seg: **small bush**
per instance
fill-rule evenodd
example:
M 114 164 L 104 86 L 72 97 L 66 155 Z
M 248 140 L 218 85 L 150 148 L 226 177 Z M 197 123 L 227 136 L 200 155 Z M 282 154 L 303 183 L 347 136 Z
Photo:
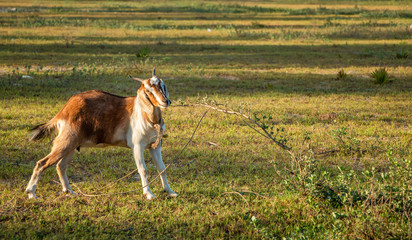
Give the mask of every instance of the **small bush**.
M 63 35 L 62 37 L 65 43 L 66 48 L 69 48 L 74 45 L 74 40 L 72 35 Z
M 396 58 L 399 59 L 407 59 L 408 57 L 408 52 L 404 50 L 400 50 L 400 51 L 396 53 Z
M 145 58 L 149 57 L 151 52 L 150 48 L 146 47 L 144 47 L 137 52 L 139 53 L 136 53 L 136 57 L 139 59 L 140 58 Z
M 369 75 L 373 78 L 374 78 L 376 83 L 379 84 L 383 84 L 387 82 L 388 82 L 388 74 L 386 70 L 386 68 L 379 68 L 381 69 L 376 69 Z
M 340 69 L 342 70 L 338 71 L 336 80 L 345 80 L 347 77 L 347 75 L 344 71 L 344 69 Z
M 253 21 L 251 24 L 253 28 L 264 28 L 267 27 L 263 24 L 257 21 Z

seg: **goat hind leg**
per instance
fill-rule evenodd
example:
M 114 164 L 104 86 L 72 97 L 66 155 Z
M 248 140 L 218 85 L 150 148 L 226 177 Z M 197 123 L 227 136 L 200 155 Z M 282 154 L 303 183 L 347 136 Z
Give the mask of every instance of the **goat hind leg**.
M 56 168 L 60 181 L 62 185 L 62 190 L 65 194 L 66 193 L 70 194 L 74 196 L 77 195 L 71 188 L 69 184 L 69 180 L 68 180 L 66 172 L 68 165 L 72 159 L 72 158 L 74 154 L 74 150 L 64 157 L 57 163 Z
M 26 191 L 28 194 L 29 199 L 33 198 L 37 198 L 35 194 L 36 187 L 41 174 L 41 173 L 49 167 L 53 165 L 61 159 L 62 159 L 61 153 L 57 153 L 53 151 L 48 155 L 42 159 L 37 162 L 30 180 L 28 186 L 27 185 Z
M 25 191 L 28 193 L 28 197 L 29 199 L 34 198 L 36 199 L 37 197 L 35 194 L 36 187 L 39 179 L 40 175 L 47 167 L 46 163 L 47 163 L 49 159 L 51 154 L 50 154 L 45 157 L 37 162 L 32 174 L 31 178 L 29 182 Z
M 64 141 L 60 141 L 59 135 L 55 140 L 51 153 L 44 158 L 38 161 L 35 167 L 30 181 L 26 189 L 29 198 L 37 198 L 35 192 L 38 181 L 41 174 L 44 170 L 60 161 L 74 152 L 75 147 L 71 146 L 70 141 L 66 142 Z

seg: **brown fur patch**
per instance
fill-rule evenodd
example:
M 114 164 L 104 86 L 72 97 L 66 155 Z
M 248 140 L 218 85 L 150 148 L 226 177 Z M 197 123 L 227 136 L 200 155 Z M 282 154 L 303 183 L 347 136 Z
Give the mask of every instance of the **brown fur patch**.
M 103 143 L 108 144 L 116 144 L 112 142 L 115 131 L 120 127 L 127 128 L 129 124 L 131 114 L 133 110 L 135 96 L 126 98 L 118 96 L 98 90 L 92 90 L 72 96 L 60 112 L 56 115 L 55 120 L 63 120 L 70 125 L 74 135 L 78 136 L 80 142 L 77 144 L 81 145 L 87 141 L 89 141 L 95 144 Z
M 158 107 L 159 107 L 159 103 L 158 102 L 152 93 L 148 91 L 145 91 L 145 93 L 148 97 L 150 101 L 153 105 L 153 106 Z

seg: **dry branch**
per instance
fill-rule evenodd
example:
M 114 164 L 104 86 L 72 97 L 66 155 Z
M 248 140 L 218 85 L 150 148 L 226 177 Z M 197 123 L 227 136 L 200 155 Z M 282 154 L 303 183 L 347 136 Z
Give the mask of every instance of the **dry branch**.
M 269 132 L 267 132 L 265 128 L 257 122 L 250 117 L 242 113 L 231 110 L 223 109 L 218 108 L 214 106 L 202 103 L 197 103 L 199 104 L 195 104 L 192 106 L 198 106 L 207 107 L 215 110 L 221 112 L 228 114 L 232 114 L 246 119 L 248 120 L 259 127 L 260 129 L 264 131 L 264 133 L 261 132 L 254 128 L 247 122 L 242 119 L 248 126 L 266 138 L 270 139 L 271 140 L 279 146 L 284 149 L 288 151 L 292 149 L 291 148 L 281 143 L 275 139 L 273 137 Z
M 248 207 L 248 213 L 251 211 L 249 202 L 246 200 L 246 198 L 240 193 L 235 191 L 233 192 L 225 192 L 219 195 L 220 196 L 227 194 L 235 194 L 240 196 L 246 203 Z

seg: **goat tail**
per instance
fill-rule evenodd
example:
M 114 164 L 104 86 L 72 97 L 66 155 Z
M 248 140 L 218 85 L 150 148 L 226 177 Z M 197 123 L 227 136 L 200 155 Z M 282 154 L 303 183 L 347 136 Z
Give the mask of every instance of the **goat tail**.
M 54 132 L 54 131 L 57 127 L 55 123 L 51 121 L 50 122 L 38 125 L 31 129 L 31 132 L 29 141 L 33 141 L 41 139 L 48 136 L 52 133 Z

